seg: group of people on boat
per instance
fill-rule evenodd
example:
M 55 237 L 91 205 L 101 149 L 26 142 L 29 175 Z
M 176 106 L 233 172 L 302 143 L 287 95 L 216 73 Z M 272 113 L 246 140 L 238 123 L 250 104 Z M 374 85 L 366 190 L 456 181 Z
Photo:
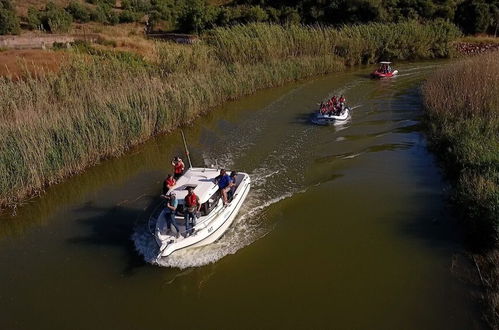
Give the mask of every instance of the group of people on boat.
M 165 213 L 167 229 L 171 232 L 172 226 L 176 229 L 177 237 L 180 235 L 179 225 L 176 220 L 175 215 L 177 214 L 178 204 L 175 192 L 171 190 L 176 184 L 178 179 L 184 174 L 185 169 L 185 165 L 180 157 L 176 156 L 172 161 L 172 165 L 174 174 L 168 174 L 163 183 L 163 191 L 161 198 L 165 199 Z M 189 236 L 192 232 L 193 227 L 195 226 L 202 207 L 198 197 L 195 193 L 193 187 L 187 186 L 187 194 L 184 199 L 184 203 L 182 211 L 185 221 L 185 237 Z M 232 200 L 236 187 L 236 178 L 237 172 L 233 171 L 228 175 L 225 169 L 221 169 L 219 175 L 215 178 L 214 183 L 218 186 L 219 192 L 225 207 Z
M 325 102 L 321 102 L 319 110 L 322 115 L 337 115 L 341 114 L 344 111 L 345 107 L 346 98 L 342 95 L 338 98 L 335 94 L 333 97 Z
M 393 71 L 390 65 L 391 64 L 383 63 L 379 66 L 378 72 L 384 73 L 382 74 L 387 74 L 392 72 Z

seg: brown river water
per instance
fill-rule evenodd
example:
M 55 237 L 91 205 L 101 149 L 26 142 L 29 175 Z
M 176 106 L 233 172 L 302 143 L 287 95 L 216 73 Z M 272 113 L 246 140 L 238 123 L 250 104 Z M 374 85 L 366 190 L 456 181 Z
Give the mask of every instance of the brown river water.
M 219 241 L 209 246 L 181 253 L 160 261 L 161 267 L 147 264 L 137 250 L 147 255 L 154 246 L 142 224 L 161 189 L 161 181 L 170 170 L 169 161 L 176 154 L 183 153 L 180 134 L 158 137 L 138 147 L 119 159 L 108 160 L 80 175 L 48 189 L 47 193 L 0 217 L 0 329 L 315 329 L 482 329 L 479 312 L 469 295 L 469 287 L 452 272 L 453 259 L 463 251 L 446 196 L 447 186 L 433 156 L 428 150 L 423 130 L 421 102 L 419 88 L 425 77 L 445 62 L 430 61 L 400 64 L 400 76 L 390 80 L 375 81 L 368 78 L 368 67 L 266 90 L 220 107 L 185 129 L 194 164 L 230 168 L 250 173 L 253 183 L 252 189 L 234 224 Z M 351 120 L 342 126 L 315 126 L 310 123 L 310 115 L 318 102 L 333 94 L 344 94 L 353 110 Z

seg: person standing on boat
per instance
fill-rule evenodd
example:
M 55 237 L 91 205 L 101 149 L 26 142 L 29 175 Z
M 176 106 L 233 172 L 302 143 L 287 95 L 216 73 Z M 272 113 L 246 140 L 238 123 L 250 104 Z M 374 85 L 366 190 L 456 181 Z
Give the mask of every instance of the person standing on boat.
M 185 166 L 181 158 L 177 156 L 173 158 L 172 164 L 174 172 L 174 179 L 177 180 L 182 176 L 184 172 Z
M 192 229 L 196 224 L 197 216 L 196 214 L 200 211 L 201 205 L 199 201 L 199 197 L 194 193 L 194 189 L 192 187 L 188 187 L 188 193 L 184 199 L 185 203 L 185 219 L 186 235 L 189 235 Z
M 168 174 L 168 175 L 164 182 L 163 183 L 163 194 L 167 194 L 169 190 L 173 188 L 173 187 L 176 183 L 176 181 L 174 177 L 170 174 Z
M 176 221 L 175 215 L 178 204 L 175 193 L 173 192 L 172 192 L 168 195 L 162 195 L 161 197 L 165 198 L 166 200 L 165 210 L 165 214 L 167 229 L 168 231 L 172 231 L 172 225 L 176 230 L 176 231 L 177 238 L 180 232 L 178 225 Z
M 220 175 L 215 178 L 215 182 L 218 184 L 219 190 L 221 193 L 224 205 L 227 205 L 228 203 L 227 193 L 230 189 L 230 182 L 231 180 L 225 169 L 221 169 L 220 171 Z

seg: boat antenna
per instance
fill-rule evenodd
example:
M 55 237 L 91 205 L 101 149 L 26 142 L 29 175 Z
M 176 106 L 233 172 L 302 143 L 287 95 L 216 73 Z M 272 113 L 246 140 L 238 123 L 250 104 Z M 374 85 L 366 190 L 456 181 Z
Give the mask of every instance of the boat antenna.
M 192 168 L 192 165 L 188 149 L 184 133 L 182 129 L 181 128 L 181 133 L 185 149 L 185 151 L 189 164 L 189 168 Z

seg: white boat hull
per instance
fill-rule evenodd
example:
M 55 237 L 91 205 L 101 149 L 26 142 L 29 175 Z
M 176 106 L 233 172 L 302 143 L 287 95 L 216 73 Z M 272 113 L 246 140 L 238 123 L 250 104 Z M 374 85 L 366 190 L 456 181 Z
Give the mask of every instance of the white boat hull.
M 325 114 L 317 113 L 314 119 L 314 122 L 318 124 L 339 124 L 344 122 L 348 120 L 350 116 L 350 110 L 348 107 L 339 115 L 329 115 Z
M 203 216 L 197 219 L 197 223 L 193 229 L 193 234 L 187 237 L 179 235 L 168 233 L 166 226 L 166 220 L 163 212 L 159 215 L 156 223 L 155 238 L 159 246 L 158 258 L 166 257 L 177 251 L 199 247 L 215 242 L 223 235 L 233 222 L 249 192 L 251 184 L 249 176 L 243 173 L 244 177 L 235 192 L 233 199 L 226 207 L 220 198 L 216 207 L 207 216 Z M 185 230 L 185 226 L 181 224 L 180 229 L 181 232 Z M 179 216 L 177 219 L 183 222 Z

